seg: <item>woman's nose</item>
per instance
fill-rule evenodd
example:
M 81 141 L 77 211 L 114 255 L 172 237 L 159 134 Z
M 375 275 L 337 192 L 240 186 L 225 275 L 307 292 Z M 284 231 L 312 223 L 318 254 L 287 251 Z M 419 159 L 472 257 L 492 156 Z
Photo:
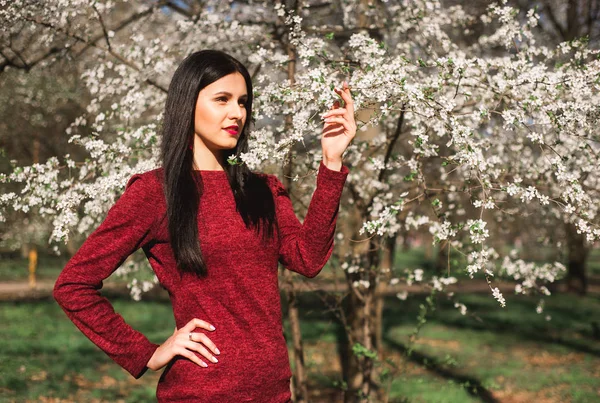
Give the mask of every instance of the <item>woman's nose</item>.
M 228 114 L 230 119 L 240 119 L 243 115 L 243 111 L 245 111 L 244 107 L 239 105 L 232 102 L 232 106 L 229 108 L 229 112 Z

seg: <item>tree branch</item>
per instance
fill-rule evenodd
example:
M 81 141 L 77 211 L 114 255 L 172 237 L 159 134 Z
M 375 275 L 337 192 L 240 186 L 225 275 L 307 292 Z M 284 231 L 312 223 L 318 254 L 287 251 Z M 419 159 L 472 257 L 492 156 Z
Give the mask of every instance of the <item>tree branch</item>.
M 193 14 L 187 10 L 186 10 L 172 1 L 166 1 L 164 5 L 162 6 L 165 6 L 182 15 L 189 18 L 193 18 L 195 14 Z
M 102 17 L 100 13 L 95 5 L 92 6 L 92 7 L 96 14 L 100 23 L 103 33 L 104 38 L 106 42 L 108 49 L 108 50 L 112 52 L 112 49 L 111 44 L 109 38 L 108 32 L 105 25 Z
M 105 48 L 95 43 L 87 42 L 86 39 L 76 34 L 71 33 L 64 29 L 59 27 L 56 27 L 49 23 L 36 19 L 32 19 L 28 17 L 25 17 L 25 20 L 50 28 L 58 32 L 62 33 L 66 36 L 88 45 L 111 55 L 112 56 L 123 64 L 140 73 L 141 73 L 142 69 L 116 52 L 110 49 Z M 160 90 L 165 93 L 167 93 L 168 89 L 163 87 L 154 80 L 147 78 L 144 82 Z
M 398 122 L 393 135 L 390 140 L 389 145 L 387 148 L 386 153 L 384 159 L 384 169 L 379 170 L 378 181 L 383 182 L 386 177 L 388 172 L 385 168 L 385 166 L 391 157 L 395 145 L 400 137 L 402 133 L 402 129 L 405 115 L 405 109 L 404 111 L 405 104 L 403 104 L 401 108 L 402 110 L 398 119 Z M 373 195 L 367 204 L 364 213 L 366 213 L 368 208 L 373 204 L 374 200 L 374 196 Z
M 45 53 L 35 59 L 28 62 L 14 49 L 10 48 L 13 53 L 20 59 L 21 63 L 18 63 L 15 58 L 11 58 L 3 52 L 0 53 L 6 60 L 0 63 L 0 73 L 4 71 L 6 67 L 10 66 L 14 68 L 30 71 L 33 67 L 65 49 L 54 46 Z M 105 37 L 109 48 L 108 51 L 112 52 L 108 38 L 107 30 L 100 15 L 98 16 L 102 25 L 103 33 L 94 37 L 89 41 L 63 30 L 36 20 L 26 18 L 26 20 L 42 25 L 63 33 L 68 37 L 75 39 L 78 42 L 84 43 L 86 45 L 76 53 L 73 53 L 75 59 L 92 47 L 103 49 L 95 44 Z M 133 15 L 120 22 L 117 26 L 112 29 L 113 32 L 118 32 L 130 25 L 132 23 L 152 13 L 157 8 L 165 6 L 170 6 L 171 0 L 162 0 L 149 8 Z M 98 13 L 98 11 L 94 6 L 94 10 Z M 162 90 L 167 91 L 163 88 L 159 88 Z
M 162 0 L 155 5 L 151 7 L 136 14 L 134 14 L 122 21 L 115 27 L 111 30 L 116 33 L 120 31 L 128 26 L 132 23 L 137 21 L 146 16 L 154 12 L 155 9 L 165 6 L 170 2 L 166 0 Z M 78 57 L 86 51 L 91 47 L 94 47 L 95 44 L 103 38 L 105 38 L 105 33 L 103 33 L 98 35 L 93 38 L 79 51 L 73 57 Z

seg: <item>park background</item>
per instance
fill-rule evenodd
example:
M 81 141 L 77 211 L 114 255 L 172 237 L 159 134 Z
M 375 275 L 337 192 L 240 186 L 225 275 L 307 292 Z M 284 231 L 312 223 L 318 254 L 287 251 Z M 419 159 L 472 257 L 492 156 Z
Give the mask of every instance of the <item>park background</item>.
M 284 179 L 299 217 L 304 215 L 314 188 L 314 171 L 319 161 L 320 116 L 333 100 L 332 86 L 348 80 L 357 103 L 358 135 L 343 161 L 351 170 L 340 209 L 334 254 L 317 278 L 307 279 L 281 268 L 282 313 L 293 373 L 295 401 L 484 402 L 592 402 L 600 400 L 600 262 L 598 218 L 599 158 L 598 110 L 600 3 L 595 1 L 512 1 L 490 2 L 346 0 L 264 2 L 175 0 L 133 1 L 51 0 L 44 2 L 20 1 L 0 2 L 0 335 L 0 401 L 153 401 L 160 371 L 135 380 L 81 334 L 51 297 L 54 280 L 86 236 L 99 224 L 131 175 L 155 167 L 161 112 L 171 73 L 186 54 L 206 47 L 233 53 L 251 69 L 255 83 L 255 129 L 252 150 L 242 161 Z M 169 301 L 138 251 L 104 283 L 102 291 L 128 323 L 158 343 L 168 338 L 174 325 Z

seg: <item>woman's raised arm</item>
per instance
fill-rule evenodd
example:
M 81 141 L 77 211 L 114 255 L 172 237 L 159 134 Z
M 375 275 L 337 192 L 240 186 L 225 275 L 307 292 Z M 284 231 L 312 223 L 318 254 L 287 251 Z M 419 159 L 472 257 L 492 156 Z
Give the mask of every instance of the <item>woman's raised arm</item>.
M 331 256 L 333 249 L 336 224 L 342 192 L 349 170 L 346 166 L 342 165 L 341 171 L 330 170 L 321 160 L 318 172 L 316 188 L 314 192 L 303 223 L 301 224 L 294 211 L 290 197 L 283 185 L 276 176 L 271 175 L 276 208 L 277 221 L 279 229 L 279 261 L 289 269 L 310 278 L 314 277 L 319 273 Z

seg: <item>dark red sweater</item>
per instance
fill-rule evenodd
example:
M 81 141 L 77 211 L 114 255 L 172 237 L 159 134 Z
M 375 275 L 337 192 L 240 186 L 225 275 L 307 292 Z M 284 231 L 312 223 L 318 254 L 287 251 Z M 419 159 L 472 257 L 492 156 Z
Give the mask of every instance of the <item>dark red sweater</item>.
M 142 247 L 162 286 L 169 292 L 177 328 L 181 328 L 193 318 L 203 319 L 216 326 L 216 331 L 195 330 L 207 334 L 221 352 L 216 364 L 196 353 L 209 367 L 204 368 L 181 356 L 177 356 L 165 367 L 157 387 L 158 401 L 229 402 L 257 401 L 264 402 L 287 402 L 290 398 L 290 364 L 282 327 L 278 274 L 278 261 L 289 269 L 308 277 L 316 276 L 328 260 L 333 250 L 336 221 L 342 191 L 349 171 L 345 165 L 340 171 L 329 170 L 321 161 L 318 172 L 316 187 L 303 224 L 297 218 L 286 190 L 275 175 L 267 175 L 269 185 L 275 197 L 279 230 L 271 243 L 265 247 L 252 229 L 248 230 L 236 209 L 234 196 L 224 171 L 194 171 L 203 178 L 204 190 L 197 218 L 202 252 L 208 268 L 208 277 L 202 279 L 177 271 L 164 216 L 166 208 L 161 179 L 162 168 L 132 176 L 123 194 L 109 211 L 105 220 L 87 239 L 68 263 L 58 278 L 54 288 L 54 297 L 75 325 L 94 343 L 135 378 L 141 377 L 147 369 L 146 365 L 158 346 L 125 322 L 114 310 L 110 302 L 99 293 L 105 279 L 118 268 L 131 253 Z

